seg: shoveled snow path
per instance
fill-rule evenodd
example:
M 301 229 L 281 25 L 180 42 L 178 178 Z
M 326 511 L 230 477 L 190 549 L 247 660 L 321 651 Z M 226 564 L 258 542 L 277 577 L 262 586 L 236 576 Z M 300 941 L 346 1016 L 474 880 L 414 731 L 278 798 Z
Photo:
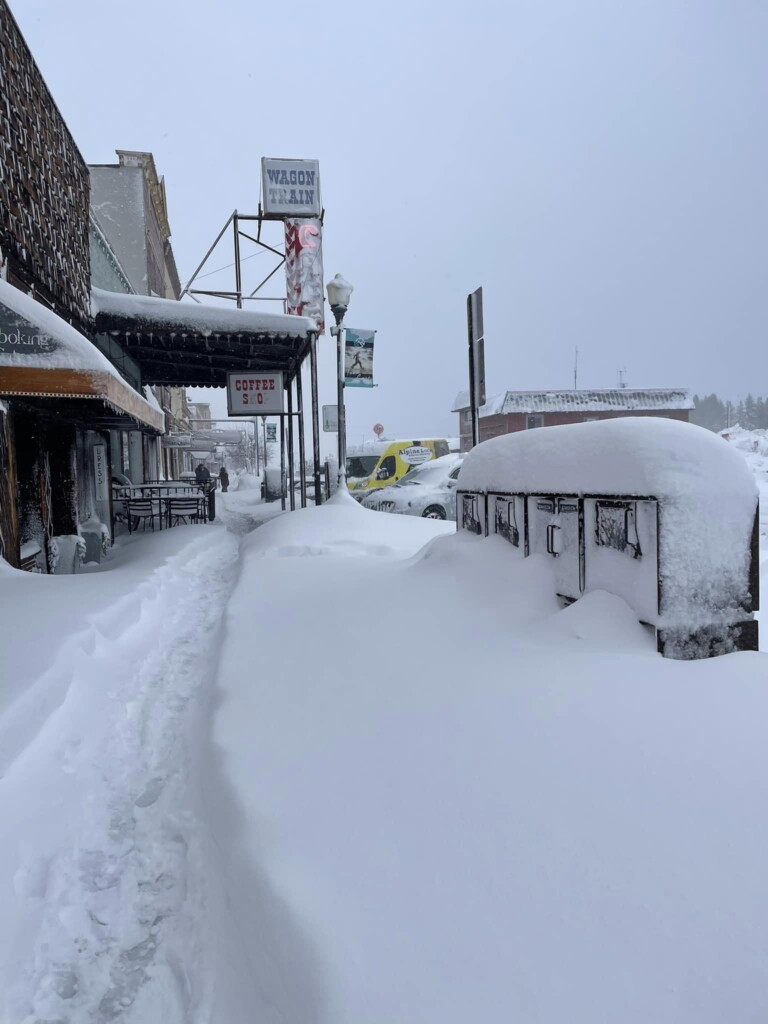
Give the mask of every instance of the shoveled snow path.
M 63 704 L 52 713 L 38 735 L 10 767 L 0 788 L 0 809 L 6 837 L 13 837 L 0 855 L 0 869 L 16 861 L 14 907 L 15 929 L 0 926 L 7 980 L 0 980 L 0 1019 L 28 1024 L 91 1024 L 110 1021 L 174 1024 L 205 1018 L 210 995 L 199 923 L 205 898 L 203 855 L 192 756 L 202 728 L 199 718 L 218 651 L 217 631 L 236 572 L 238 541 L 230 532 L 190 529 L 190 543 L 158 568 L 142 586 L 91 620 L 89 641 Z

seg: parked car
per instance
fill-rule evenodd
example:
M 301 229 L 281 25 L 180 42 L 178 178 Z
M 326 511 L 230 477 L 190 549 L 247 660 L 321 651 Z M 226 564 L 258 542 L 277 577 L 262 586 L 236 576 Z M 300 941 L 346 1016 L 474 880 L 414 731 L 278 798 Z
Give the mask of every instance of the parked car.
M 362 500 L 362 506 L 379 511 L 418 516 L 442 520 L 456 520 L 456 482 L 464 455 L 448 454 L 411 470 L 402 479 L 382 490 L 372 492 Z

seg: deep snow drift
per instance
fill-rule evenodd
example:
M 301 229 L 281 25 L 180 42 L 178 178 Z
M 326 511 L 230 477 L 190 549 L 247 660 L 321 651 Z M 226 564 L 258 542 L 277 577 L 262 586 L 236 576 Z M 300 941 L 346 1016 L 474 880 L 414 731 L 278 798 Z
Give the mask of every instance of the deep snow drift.
M 135 536 L 117 548 L 101 571 L 74 577 L 34 577 L 6 570 L 0 576 L 5 625 L 0 651 L 3 688 L 0 709 L 0 1019 L 11 1024 L 309 1024 L 615 1021 L 631 1024 L 760 1020 L 768 1014 L 764 959 L 768 930 L 765 718 L 768 711 L 766 655 L 741 654 L 695 663 L 664 661 L 621 600 L 597 591 L 563 612 L 554 597 L 547 563 L 522 559 L 503 541 L 453 534 L 453 524 L 369 512 L 344 494 L 325 506 L 266 521 L 280 506 L 261 506 L 254 488 L 222 496 L 217 523 Z
M 758 1019 L 768 1011 L 768 985 L 761 951 L 768 941 L 768 884 L 762 863 L 768 843 L 768 822 L 762 810 L 768 791 L 762 721 L 768 710 L 766 656 L 741 654 L 695 664 L 664 661 L 621 600 L 598 592 L 561 612 L 544 561 L 520 558 L 504 541 L 463 535 L 439 537 L 416 556 L 399 560 L 369 556 L 399 544 L 392 532 L 425 524 L 341 504 L 276 520 L 244 540 L 240 578 L 228 608 L 214 737 L 222 769 L 207 799 L 213 828 L 231 838 L 216 872 L 230 903 L 216 927 L 226 937 L 219 956 L 215 1020 L 246 1024 L 257 1006 L 265 1019 L 346 1024 L 542 1021 L 705 1022 Z

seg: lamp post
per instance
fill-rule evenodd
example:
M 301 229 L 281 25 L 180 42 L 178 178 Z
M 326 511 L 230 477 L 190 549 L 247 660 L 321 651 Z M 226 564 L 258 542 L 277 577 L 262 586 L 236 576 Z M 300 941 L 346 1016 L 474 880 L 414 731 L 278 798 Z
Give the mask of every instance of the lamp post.
M 338 425 L 338 487 L 340 491 L 346 488 L 346 432 L 344 398 L 344 331 L 343 322 L 353 288 L 339 273 L 326 285 L 328 300 L 337 325 L 331 328 L 331 334 L 337 336 L 337 403 Z

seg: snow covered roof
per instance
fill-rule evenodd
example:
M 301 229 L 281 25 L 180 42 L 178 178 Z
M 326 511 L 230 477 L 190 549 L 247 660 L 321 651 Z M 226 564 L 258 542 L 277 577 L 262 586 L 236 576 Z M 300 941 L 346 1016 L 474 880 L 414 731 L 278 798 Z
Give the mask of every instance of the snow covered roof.
M 92 292 L 92 312 L 98 323 L 112 317 L 131 319 L 143 325 L 163 325 L 207 336 L 219 334 L 254 334 L 304 338 L 308 332 L 316 330 L 316 323 L 312 318 L 243 309 L 220 307 L 134 294 L 117 293 L 94 288 Z
M 164 429 L 164 415 L 155 402 L 151 402 L 127 385 L 113 365 L 87 337 L 53 311 L 7 282 L 0 279 L 0 394 L 71 398 L 100 398 L 114 409 L 127 413 L 131 418 L 160 432 Z
M 92 292 L 92 311 L 97 332 L 120 336 L 122 345 L 139 366 L 144 383 L 165 386 L 225 386 L 229 371 L 280 371 L 288 380 L 293 377 L 309 350 L 311 333 L 318 327 L 312 318 L 178 301 L 135 294 L 114 293 L 94 288 Z
M 607 389 L 544 391 L 505 391 L 489 397 L 479 412 L 480 416 L 521 413 L 689 410 L 695 407 L 687 389 L 640 389 Z M 461 391 L 456 398 L 451 411 L 457 412 L 469 408 L 469 392 Z
M 0 331 L 11 336 L 6 342 L 0 334 L 0 365 L 47 368 L 86 369 L 117 374 L 113 366 L 94 344 L 69 323 L 32 297 L 5 281 L 0 280 Z M 29 332 L 28 327 L 36 328 L 34 332 Z

